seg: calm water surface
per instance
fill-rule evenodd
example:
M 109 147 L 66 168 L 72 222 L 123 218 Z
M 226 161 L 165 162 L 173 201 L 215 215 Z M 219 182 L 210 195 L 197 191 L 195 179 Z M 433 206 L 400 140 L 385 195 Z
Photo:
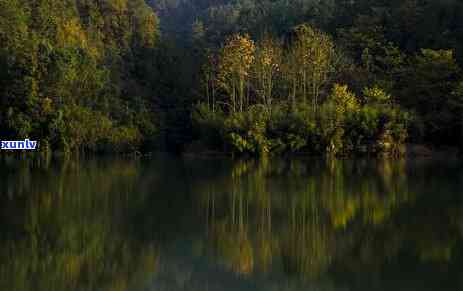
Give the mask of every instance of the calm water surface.
M 288 290 L 357 290 L 362 291 L 463 290 L 463 165 L 462 161 L 410 160 L 370 160 L 276 159 L 256 161 L 233 161 L 226 159 L 177 158 L 159 155 L 145 160 L 115 159 L 86 159 L 51 162 L 0 158 L 0 290 L 16 291 L 91 290 L 196 290 L 265 291 Z

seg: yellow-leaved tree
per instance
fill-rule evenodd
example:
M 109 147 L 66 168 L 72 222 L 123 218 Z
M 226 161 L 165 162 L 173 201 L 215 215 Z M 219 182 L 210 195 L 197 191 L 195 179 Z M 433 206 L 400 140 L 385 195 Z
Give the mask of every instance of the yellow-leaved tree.
M 317 107 L 321 90 L 327 83 L 330 75 L 334 70 L 336 59 L 335 48 L 332 39 L 326 34 L 305 24 L 301 24 L 294 29 L 295 39 L 286 57 L 286 68 L 290 73 L 286 74 L 290 89 L 292 88 L 290 95 L 294 103 L 298 96 L 305 104 L 309 96 L 315 111 Z
M 332 91 L 329 97 L 330 102 L 331 101 L 335 103 L 337 113 L 343 114 L 347 111 L 355 110 L 359 108 L 359 103 L 357 98 L 354 93 L 350 92 L 347 85 L 334 84 Z
M 250 79 L 251 67 L 255 58 L 255 46 L 254 41 L 250 39 L 248 35 L 243 35 L 237 34 L 230 37 L 222 49 L 219 56 L 218 83 L 219 87 L 223 89 L 228 95 L 230 110 L 234 112 L 238 111 L 242 112 L 249 103 Z
M 279 73 L 281 65 L 283 50 L 280 42 L 267 35 L 263 39 L 257 46 L 256 55 L 256 59 L 254 65 L 254 75 L 255 82 L 254 87 L 260 102 L 268 108 L 271 106 L 273 98 L 275 83 Z

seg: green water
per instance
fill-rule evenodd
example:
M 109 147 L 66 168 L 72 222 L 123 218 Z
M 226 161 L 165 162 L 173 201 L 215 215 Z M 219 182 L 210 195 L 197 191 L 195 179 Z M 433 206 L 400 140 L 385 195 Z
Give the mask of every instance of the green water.
M 459 161 L 430 160 L 371 160 L 276 159 L 256 161 L 233 161 L 226 159 L 177 158 L 160 155 L 147 159 L 85 159 L 66 161 L 47 161 L 5 158 L 0 159 L 0 290 L 16 291 L 91 290 L 237 290 L 357 290 L 362 291 L 463 290 L 463 163 Z

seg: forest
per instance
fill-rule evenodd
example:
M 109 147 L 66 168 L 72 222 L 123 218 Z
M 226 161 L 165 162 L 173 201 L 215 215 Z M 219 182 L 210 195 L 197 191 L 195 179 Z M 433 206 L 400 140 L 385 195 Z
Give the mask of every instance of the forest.
M 463 146 L 463 3 L 457 0 L 123 0 L 0 0 L 0 136 L 3 140 L 38 139 L 40 151 L 71 153 L 77 152 L 106 153 L 149 152 L 160 150 L 179 152 L 215 152 L 255 155 L 295 153 L 348 155 L 386 153 L 398 156 L 406 152 L 407 144 L 422 144 L 432 148 Z

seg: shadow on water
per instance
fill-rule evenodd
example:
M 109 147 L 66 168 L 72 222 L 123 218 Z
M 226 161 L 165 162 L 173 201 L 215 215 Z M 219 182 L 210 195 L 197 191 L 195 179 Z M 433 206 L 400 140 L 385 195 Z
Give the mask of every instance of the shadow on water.
M 112 158 L 50 161 L 4 158 L 0 161 L 0 290 L 342 290 L 459 290 L 463 288 L 462 250 L 463 226 L 463 165 L 458 161 L 414 160 L 339 160 L 303 158 L 297 159 L 246 160 L 182 158 L 159 155 L 147 160 L 118 159 Z

